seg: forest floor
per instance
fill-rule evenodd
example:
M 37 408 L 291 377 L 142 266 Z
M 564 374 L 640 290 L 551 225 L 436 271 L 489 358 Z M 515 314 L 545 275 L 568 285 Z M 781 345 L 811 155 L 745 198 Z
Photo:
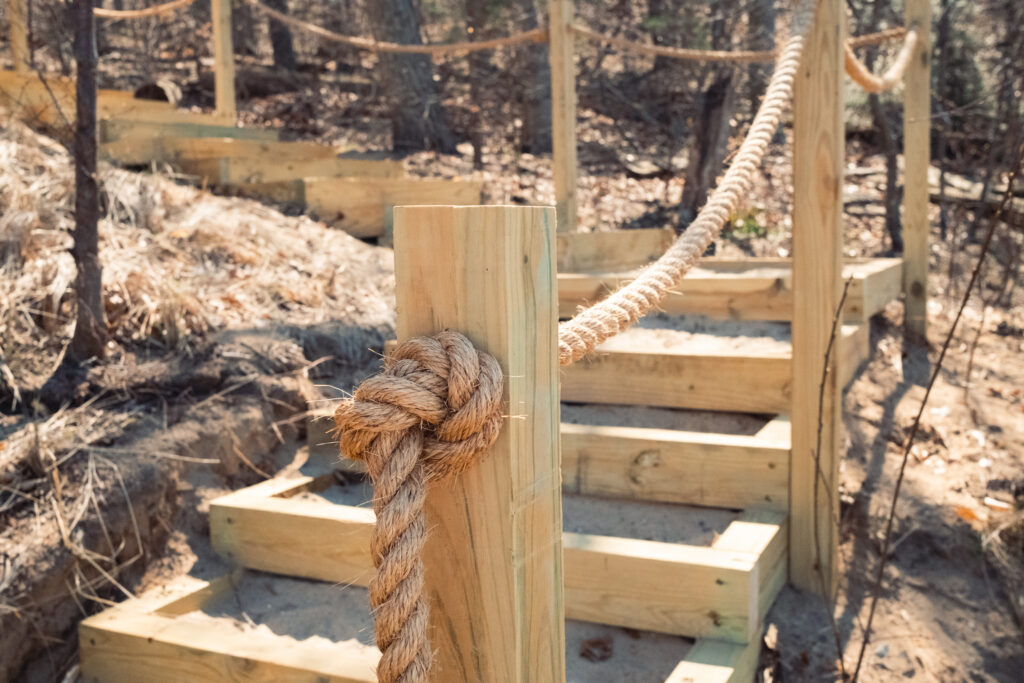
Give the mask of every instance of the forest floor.
M 349 390 L 374 367 L 384 340 L 393 334 L 393 274 L 390 251 L 251 201 L 219 197 L 156 174 L 139 174 L 104 170 L 111 208 L 101 227 L 107 309 L 114 335 L 108 359 L 91 368 L 71 408 L 52 414 L 36 403 L 0 417 L 0 679 L 55 680 L 75 666 L 77 647 L 73 626 L 84 613 L 184 574 L 211 577 L 227 569 L 210 547 L 206 515 L 211 499 L 294 466 L 294 443 L 303 439 L 305 414 L 321 400 Z M 973 295 L 926 409 L 921 432 L 911 453 L 894 532 L 895 541 L 862 680 L 1017 681 L 1024 666 L 1024 520 L 1024 291 L 1012 291 L 1009 306 L 989 306 Z M 871 597 L 885 521 L 904 444 L 930 368 L 950 325 L 978 246 L 940 239 L 936 226 L 932 239 L 928 350 L 904 344 L 899 303 L 872 321 L 871 358 L 846 391 L 841 476 L 841 574 L 836 614 L 847 670 L 854 664 Z M 67 296 L 71 165 L 60 146 L 5 122 L 0 135 L 0 234 L 3 366 L 8 382 L 31 396 L 53 368 L 70 333 Z M 680 196 L 679 150 L 657 127 L 624 130 L 621 120 L 589 107 L 602 93 L 583 90 L 580 114 L 580 218 L 582 230 L 670 225 Z M 367 151 L 388 147 L 388 131 L 379 110 L 366 109 L 355 94 L 323 89 L 302 95 L 278 94 L 243 102 L 241 117 L 249 125 L 292 125 L 295 135 Z M 825 605 L 787 587 L 769 615 L 763 655 L 763 680 L 816 681 L 838 679 L 836 646 Z M 410 175 L 483 179 L 487 202 L 553 203 L 550 157 L 519 154 L 510 129 L 485 151 L 483 168 L 474 170 L 466 142 L 455 156 L 423 152 L 404 159 Z M 790 159 L 783 131 L 748 202 L 719 243 L 719 255 L 789 256 Z M 888 253 L 881 201 L 885 162 L 855 139 L 849 143 L 844 255 L 877 256 Z M 589 669 L 590 681 L 622 680 L 622 658 Z M 993 264 L 981 289 L 989 300 L 1003 272 Z M 971 214 L 953 211 L 953 235 L 962 235 Z

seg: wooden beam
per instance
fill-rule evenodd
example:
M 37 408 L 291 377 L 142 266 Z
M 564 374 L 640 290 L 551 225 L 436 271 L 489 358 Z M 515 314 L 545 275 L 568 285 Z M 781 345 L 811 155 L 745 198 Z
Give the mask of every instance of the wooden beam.
M 742 508 L 759 505 L 788 510 L 789 462 L 788 418 L 774 418 L 781 430 L 774 425 L 752 436 L 690 432 L 661 429 L 562 424 L 561 431 L 563 491 L 568 493 L 731 508 Z M 777 431 L 785 432 L 782 437 L 776 435 Z
M 787 259 L 705 259 L 692 269 L 676 288 L 658 306 L 665 313 L 682 315 L 697 314 L 719 319 L 791 321 L 793 312 L 792 261 Z M 862 321 L 883 310 L 888 302 L 898 298 L 900 291 L 901 260 L 894 258 L 852 260 L 843 265 L 843 279 L 853 278 L 844 309 L 847 321 Z M 596 302 L 633 278 L 634 273 L 568 273 L 559 275 L 559 313 L 561 318 L 571 317 L 580 307 Z
M 716 545 L 709 547 L 564 533 L 566 614 L 570 618 L 694 637 L 716 637 L 744 643 L 754 634 L 785 578 L 787 530 L 779 511 L 766 510 L 744 515 L 727 528 Z M 321 490 L 332 484 L 331 474 L 316 478 L 302 477 L 277 485 L 268 482 L 216 500 L 211 505 L 211 536 L 218 551 L 242 567 L 344 584 L 367 585 L 373 571 L 368 544 L 374 515 L 365 508 L 297 498 L 302 491 Z M 739 536 L 747 546 L 730 545 Z
M 200 623 L 179 617 L 189 611 L 200 609 L 219 594 L 232 588 L 235 579 L 227 577 L 212 582 L 194 581 L 181 593 L 156 599 L 145 596 L 127 601 L 82 621 L 79 627 L 81 673 L 85 681 L 147 681 L 153 683 L 176 683 L 180 681 L 213 682 L 229 680 L 266 681 L 329 681 L 333 683 L 376 683 L 375 669 L 379 656 L 375 649 L 354 641 L 336 642 L 314 638 L 299 641 L 264 630 L 240 630 L 229 620 L 219 623 Z
M 276 201 L 287 201 L 303 204 L 321 220 L 363 239 L 383 236 L 386 226 L 392 223 L 392 209 L 398 205 L 468 205 L 480 203 L 483 184 L 477 181 L 430 180 L 415 178 L 308 178 L 298 181 L 271 183 L 240 184 L 233 187 L 242 195 L 269 198 Z
M 675 668 L 665 683 L 750 683 L 754 678 L 759 663 L 761 648 L 761 638 L 753 638 L 749 644 L 737 644 L 726 641 L 707 638 L 699 639 L 687 654 L 686 658 Z
M 577 189 L 576 106 L 576 78 L 573 52 L 574 36 L 571 27 L 574 16 L 574 0 L 549 0 L 549 56 L 551 76 L 553 162 L 553 174 L 555 189 L 558 233 L 575 232 L 577 228 Z
M 231 0 L 210 0 L 214 62 L 215 98 L 215 112 L 228 125 L 234 125 L 237 118 L 235 87 L 235 69 L 233 48 Z
M 927 340 L 927 295 L 929 256 L 928 177 L 930 133 L 930 79 L 931 25 L 929 0 L 906 0 L 904 26 L 917 30 L 918 42 L 906 71 L 904 97 L 904 179 L 903 212 L 904 262 L 903 288 L 905 297 L 905 324 L 908 335 L 922 341 Z
M 752 505 L 788 510 L 789 462 L 789 420 L 777 416 L 755 435 L 718 434 L 638 427 L 599 426 L 564 423 L 560 425 L 562 492 L 613 498 L 743 509 Z M 307 423 L 307 436 L 310 455 L 331 463 L 334 468 L 350 472 L 365 472 L 362 462 L 345 459 L 338 463 L 338 443 L 327 431 L 332 426 L 330 411 L 317 411 Z
M 607 232 L 569 233 L 563 232 L 557 235 L 557 269 L 559 273 L 608 272 L 638 268 L 660 257 L 674 241 L 676 233 L 670 228 L 650 228 L 652 229 L 618 230 Z
M 226 138 L 234 138 L 258 141 L 276 141 L 279 134 L 276 130 L 245 128 L 230 126 L 212 125 L 208 123 L 194 123 L 190 121 L 176 121 L 156 122 L 140 120 L 123 120 L 115 118 L 100 121 L 100 139 L 104 144 L 130 138 L 133 145 L 136 141 L 167 137 L 180 137 L 193 138 L 197 137 Z
M 554 210 L 540 207 L 419 207 L 395 208 L 397 333 L 401 340 L 450 328 L 460 331 L 496 358 L 504 370 L 507 405 L 511 415 L 490 453 L 455 481 L 437 486 L 428 493 L 426 509 L 430 535 L 424 549 L 426 592 L 431 598 L 430 636 L 435 655 L 433 679 L 449 681 L 565 681 L 565 651 L 558 429 L 557 332 L 554 258 Z
M 792 445 L 790 503 L 792 543 L 790 547 L 790 578 L 796 586 L 822 594 L 828 599 L 833 593 L 837 575 L 835 567 L 838 529 L 836 522 L 838 513 L 837 470 L 841 404 L 835 352 L 827 374 L 824 361 L 840 291 L 844 149 L 843 106 L 844 99 L 843 48 L 845 17 L 842 0 L 820 0 L 804 49 L 803 60 L 795 83 L 794 126 L 793 287 L 794 291 L 793 346 L 792 386 Z M 820 412 L 821 446 L 817 447 L 819 424 L 819 386 L 825 382 L 823 406 Z
M 252 156 L 227 159 L 218 182 L 229 185 L 247 183 L 275 182 L 307 178 L 340 178 L 344 177 L 400 179 L 405 175 L 402 163 L 396 160 L 348 158 L 333 157 L 316 159 L 286 160 L 271 156 Z
M 28 0 L 9 0 L 8 7 L 9 29 L 12 62 L 15 71 L 21 73 L 27 73 L 31 71 L 31 55 L 29 46 L 28 15 Z

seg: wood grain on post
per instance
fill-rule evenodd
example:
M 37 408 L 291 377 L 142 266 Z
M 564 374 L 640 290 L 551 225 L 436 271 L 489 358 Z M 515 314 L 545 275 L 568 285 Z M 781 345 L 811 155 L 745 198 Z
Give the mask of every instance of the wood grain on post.
M 233 49 L 231 6 L 231 0 L 210 0 L 212 22 L 215 86 L 215 111 L 225 121 L 226 125 L 235 125 L 237 114 L 235 94 L 235 69 Z
M 429 639 L 436 654 L 432 680 L 450 682 L 565 681 L 561 500 L 554 249 L 554 209 L 538 207 L 429 207 L 396 207 L 394 211 L 398 340 L 451 328 L 462 333 L 498 360 L 504 370 L 508 418 L 492 451 L 453 484 L 434 485 L 428 493 L 426 512 L 430 534 L 424 553 L 427 594 L 431 603 Z
M 577 190 L 576 104 L 575 71 L 573 52 L 574 35 L 571 28 L 574 15 L 574 0 L 549 0 L 549 53 L 551 77 L 553 176 L 555 188 L 558 232 L 575 232 L 577 228 Z
M 28 0 L 9 0 L 8 11 L 10 26 L 9 26 L 13 66 L 16 72 L 24 73 L 30 71 L 30 55 L 28 41 Z
M 905 8 L 905 26 L 918 32 L 918 42 L 905 74 L 904 109 L 904 181 L 903 214 L 904 255 L 903 286 L 905 301 L 905 324 L 907 332 L 921 341 L 926 340 L 927 322 L 927 281 L 929 258 L 928 176 L 930 135 L 930 83 L 931 25 L 929 0 L 907 0 Z
M 834 345 L 827 374 L 824 363 L 840 293 L 844 143 L 843 106 L 844 102 L 843 51 L 845 17 L 842 0 L 820 0 L 807 40 L 794 92 L 793 320 L 792 325 L 792 445 L 790 491 L 790 579 L 797 587 L 831 596 L 835 586 L 837 537 L 837 481 L 840 386 L 835 368 L 840 340 Z M 821 412 L 820 464 L 816 460 L 819 414 L 819 393 L 824 382 Z

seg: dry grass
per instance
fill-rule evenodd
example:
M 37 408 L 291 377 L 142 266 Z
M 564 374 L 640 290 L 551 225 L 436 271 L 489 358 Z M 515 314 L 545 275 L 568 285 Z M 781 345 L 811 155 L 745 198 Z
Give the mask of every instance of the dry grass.
M 338 318 L 354 322 L 388 315 L 393 295 L 391 255 L 303 217 L 291 218 L 250 200 L 217 197 L 159 174 L 139 174 L 101 165 L 100 176 L 105 213 L 100 222 L 100 252 L 103 269 L 105 306 L 112 339 L 121 348 L 187 351 L 197 338 L 222 327 L 260 327 L 278 323 L 305 325 Z M 23 386 L 36 384 L 51 373 L 72 331 L 74 265 L 70 255 L 73 200 L 73 175 L 70 157 L 61 146 L 0 114 L 0 304 L 0 372 Z

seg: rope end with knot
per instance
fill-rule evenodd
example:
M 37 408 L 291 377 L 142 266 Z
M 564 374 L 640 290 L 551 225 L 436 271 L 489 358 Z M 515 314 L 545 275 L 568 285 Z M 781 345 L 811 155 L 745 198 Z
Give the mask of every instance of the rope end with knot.
M 386 358 L 384 372 L 363 382 L 349 400 L 342 401 L 334 413 L 342 455 L 365 462 L 373 484 L 376 521 L 371 542 L 371 552 L 377 572 L 370 584 L 370 602 L 374 615 L 376 641 L 382 653 L 377 678 L 382 683 L 426 680 L 432 655 L 427 637 L 428 605 L 424 596 L 424 575 L 421 554 L 428 533 L 423 511 L 428 483 L 456 477 L 475 463 L 496 441 L 502 422 L 503 373 L 497 361 L 488 354 L 478 351 L 466 337 L 448 329 L 436 335 L 409 339 Z

